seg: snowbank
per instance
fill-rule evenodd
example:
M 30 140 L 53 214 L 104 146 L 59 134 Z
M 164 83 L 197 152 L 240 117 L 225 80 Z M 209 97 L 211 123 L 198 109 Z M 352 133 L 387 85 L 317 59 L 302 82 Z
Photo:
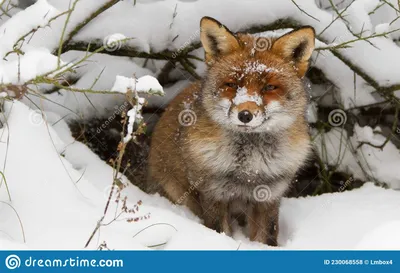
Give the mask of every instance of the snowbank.
M 7 102 L 5 106 L 8 123 L 0 132 L 0 170 L 5 174 L 11 197 L 10 202 L 4 182 L 0 188 L 0 211 L 2 218 L 0 225 L 0 249 L 82 249 L 103 213 L 113 176 L 113 170 L 86 147 L 72 138 L 66 124 L 57 115 L 29 110 L 25 105 L 19 102 Z M 329 249 L 376 248 L 388 249 L 400 246 L 392 241 L 398 242 L 398 223 L 400 219 L 400 192 L 381 188 L 369 183 L 360 189 L 336 194 L 325 194 L 321 196 L 295 199 L 284 199 L 281 208 L 279 245 L 286 249 Z M 149 196 L 130 184 L 123 176 L 121 181 L 127 185 L 123 192 L 128 197 L 128 206 L 135 204 L 138 200 L 142 200 L 137 216 L 149 215 L 148 219 L 130 223 L 124 220 L 116 221 L 101 228 L 92 241 L 89 248 L 94 249 L 105 241 L 110 249 L 146 249 L 150 246 L 166 249 L 262 249 L 270 248 L 258 243 L 250 242 L 241 230 L 237 230 L 233 239 L 202 226 L 198 219 L 185 208 L 174 205 L 157 195 Z M 105 222 L 114 218 L 115 205 L 113 201 Z M 22 230 L 18 217 L 22 224 Z

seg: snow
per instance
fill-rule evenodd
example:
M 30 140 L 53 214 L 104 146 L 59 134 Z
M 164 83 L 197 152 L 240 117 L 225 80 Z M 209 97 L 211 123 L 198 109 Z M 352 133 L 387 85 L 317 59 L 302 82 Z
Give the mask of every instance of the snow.
M 157 79 L 151 76 L 147 75 L 142 77 L 141 77 L 137 80 L 136 89 L 139 92 L 143 92 L 151 94 L 165 95 L 162 87 L 159 83 Z
M 42 48 L 43 49 L 34 49 L 25 53 L 19 60 L 8 62 L 0 67 L 0 83 L 24 83 L 35 78 L 39 75 L 43 75 L 49 72 L 51 72 L 57 69 L 57 57 L 53 55 L 46 49 Z
M 317 107 L 316 103 L 313 102 L 308 106 L 307 111 L 307 121 L 310 123 L 314 123 L 318 120 L 317 115 Z
M 244 72 L 245 74 L 256 73 L 256 72 L 260 74 L 264 72 L 268 72 L 271 70 L 264 64 L 260 63 L 257 61 L 255 62 L 247 62 L 245 68 L 244 67 Z
M 262 98 L 258 95 L 249 95 L 247 90 L 246 87 L 238 87 L 236 94 L 232 101 L 235 105 L 238 105 L 247 102 L 254 102 L 258 105 L 261 105 L 262 103 Z
M 45 0 L 40 0 L 25 10 L 19 12 L 9 19 L 4 24 L 0 26 L 0 39 L 2 42 L 0 48 L 0 56 L 4 56 L 8 52 L 12 50 L 14 45 L 22 36 L 27 34 L 33 29 L 39 27 L 43 29 L 48 24 L 50 19 L 60 13 L 58 10 L 51 5 Z M 28 49 L 33 47 L 28 41 L 23 44 L 23 50 L 24 52 L 26 47 Z M 25 39 L 28 40 L 34 36 L 30 35 Z M 49 43 L 51 39 L 47 40 L 42 42 Z M 40 48 L 40 43 L 34 45 Z M 52 46 L 56 46 L 55 42 Z
M 134 78 L 130 78 L 122 76 L 117 76 L 114 85 L 111 89 L 113 91 L 114 91 L 126 94 L 128 90 L 133 91 L 137 90 L 136 89 L 136 79 Z
M 163 87 L 159 83 L 157 79 L 151 76 L 147 75 L 137 79 L 135 78 L 130 78 L 122 76 L 117 76 L 114 85 L 111 90 L 116 92 L 125 93 L 129 90 L 135 91 L 141 93 L 153 94 L 164 95 Z
M 317 34 L 323 31 L 322 37 L 325 42 L 338 44 L 355 38 L 341 20 L 331 21 L 337 16 L 318 8 L 313 0 L 302 1 L 300 7 L 319 20 L 318 22 L 302 12 L 289 0 L 247 1 L 228 0 L 218 1 L 206 0 L 190 2 L 184 2 L 173 0 L 151 2 L 151 10 L 148 2 L 139 2 L 134 5 L 129 1 L 121 1 L 95 18 L 88 26 L 81 30 L 75 38 L 76 41 L 97 41 L 111 51 L 127 46 L 146 52 L 160 52 L 166 49 L 172 50 L 176 54 L 182 51 L 182 46 L 199 41 L 199 31 L 198 22 L 203 14 L 217 18 L 233 31 L 241 30 L 254 26 L 269 24 L 279 18 L 292 18 L 304 24 L 314 26 Z M 34 5 L 18 13 L 0 26 L 1 40 L 6 42 L 0 46 L 0 55 L 6 54 L 23 34 L 28 33 L 33 27 L 42 26 L 22 44 L 21 50 L 25 52 L 33 48 L 46 48 L 51 52 L 58 46 L 61 35 L 61 30 L 64 26 L 65 15 L 51 21 L 50 26 L 46 26 L 51 18 L 68 10 L 70 3 L 66 1 L 54 0 L 40 0 Z M 350 47 L 338 51 L 354 63 L 361 67 L 379 83 L 384 86 L 397 83 L 400 66 L 396 61 L 388 67 L 387 60 L 400 58 L 400 51 L 394 42 L 384 37 L 378 37 L 369 40 L 375 47 L 366 42 L 353 42 Z M 358 75 L 354 76 L 350 69 L 328 51 L 324 50 L 314 53 L 315 66 L 323 70 L 328 79 L 332 81 L 339 90 L 337 96 L 344 108 L 369 104 L 380 100 L 370 92 L 374 90 Z M 376 7 L 377 1 L 354 1 L 344 14 L 351 30 L 355 33 L 362 29 L 364 38 L 375 31 L 379 33 L 384 30 L 384 25 L 395 19 L 396 13 L 384 6 L 368 17 L 368 13 Z M 106 0 L 79 0 L 66 28 L 66 34 L 70 31 L 89 14 L 104 4 Z M 400 24 L 400 19 L 394 22 L 389 30 L 396 30 Z M 70 104 L 65 101 L 62 106 L 72 109 L 76 107 L 76 103 Z M 202 64 L 195 70 L 201 75 L 204 71 L 204 65 Z M 86 112 L 86 103 L 80 107 L 79 112 Z M 16 61 L 16 54 L 11 54 L 8 59 Z M 317 41 L 317 48 L 327 45 Z M 62 56 L 62 60 L 67 61 L 65 55 L 72 55 L 68 52 Z M 394 38 L 400 34 L 394 32 L 389 35 Z M 194 53 L 203 57 L 201 50 Z M 143 69 L 139 67 L 130 72 Z M 363 56 L 375 56 L 367 59 Z M 89 69 L 84 75 L 91 73 Z M 113 66 L 107 62 L 107 66 Z M 328 29 L 324 30 L 329 25 Z
M 140 123 L 143 119 L 141 112 L 143 106 L 145 102 L 145 100 L 146 99 L 137 97 L 137 102 L 135 106 L 127 112 L 127 116 L 129 117 L 128 122 L 127 134 L 124 138 L 124 143 L 126 143 L 131 140 L 133 136 L 131 135 L 134 133 L 133 128 L 135 123 Z
M 153 2 L 151 10 L 147 9 L 147 4 L 137 3 L 134 7 L 126 2 L 121 2 L 95 20 L 101 21 L 108 28 L 87 28 L 78 35 L 77 40 L 87 39 L 87 37 L 93 39 L 113 33 L 125 28 L 122 26 L 131 18 L 146 13 L 146 17 L 142 20 L 140 25 L 127 29 L 124 35 L 136 38 L 131 43 L 145 51 L 151 49 L 156 52 L 161 51 L 168 45 L 168 49 L 175 50 L 189 40 L 193 40 L 192 36 L 198 28 L 198 23 L 203 13 L 219 19 L 233 31 L 237 31 L 252 24 L 257 25 L 270 23 L 278 18 L 293 18 L 304 24 L 313 26 L 318 33 L 331 23 L 332 19 L 331 15 L 317 8 L 313 0 L 302 1 L 300 7 L 319 20 L 319 22 L 299 11 L 290 0 L 280 1 L 243 1 L 230 0 L 218 1 L 206 0 L 189 3 L 172 0 Z M 341 50 L 344 55 L 359 65 L 366 68 L 371 75 L 384 85 L 392 84 L 398 81 L 397 74 L 385 65 L 385 61 L 389 55 L 392 58 L 400 56 L 400 52 L 393 43 L 384 38 L 376 38 L 372 40 L 381 50 L 362 42 L 354 43 L 352 48 Z M 348 30 L 341 20 L 337 20 L 323 34 L 323 38 L 329 42 L 340 37 L 341 42 L 355 38 Z M 357 1 L 353 12 L 360 16 L 367 15 L 367 11 L 373 6 L 371 1 Z M 381 70 L 373 69 L 369 65 L 371 60 L 363 57 L 375 54 L 376 58 L 374 61 Z M 177 14 L 169 31 L 169 24 L 163 24 L 159 22 L 171 22 L 174 9 L 177 4 Z M 117 23 L 113 22 L 113 14 L 118 14 L 122 17 Z M 172 43 L 171 39 L 179 35 Z M 156 17 L 160 20 L 152 20 Z M 153 36 L 152 33 L 159 33 Z
M 103 213 L 113 176 L 113 169 L 102 161 L 85 146 L 72 138 L 68 128 L 63 120 L 53 125 L 60 117 L 51 113 L 46 113 L 46 121 L 36 124 L 29 119 L 33 112 L 20 102 L 6 102 L 6 114 L 8 118 L 8 124 L 0 130 L 0 166 L 6 166 L 3 170 L 6 177 L 12 200 L 9 200 L 3 183 L 0 189 L 0 212 L 3 219 L 0 224 L 0 249 L 82 249 Z M 398 245 L 398 228 L 400 220 L 400 192 L 375 186 L 371 183 L 367 183 L 361 189 L 333 194 L 326 194 L 315 197 L 283 199 L 281 208 L 279 245 L 284 249 L 365 249 L 377 247 L 384 249 L 392 249 Z M 123 175 L 120 180 L 128 186 L 122 192 L 127 196 L 128 206 L 134 205 L 138 200 L 142 200 L 137 217 L 149 215 L 149 217 L 136 222 L 117 221 L 107 226 L 101 227 L 101 231 L 89 245 L 89 249 L 96 249 L 100 243 L 106 241 L 108 247 L 114 249 L 148 249 L 148 246 L 161 244 L 160 249 L 263 249 L 271 247 L 249 241 L 241 229 L 236 229 L 234 239 L 206 228 L 186 208 L 174 205 L 157 195 L 147 195 L 128 182 Z M 22 223 L 26 240 L 25 244 L 16 212 L 5 203 L 11 205 L 18 213 Z M 106 220 L 113 217 L 115 208 L 113 201 Z M 36 160 L 40 153 L 40 160 Z
M 123 93 L 132 92 L 136 103 L 127 113 L 128 118 L 129 116 L 128 122 L 127 133 L 124 139 L 125 144 L 132 139 L 133 129 L 135 123 L 140 123 L 143 118 L 141 114 L 142 107 L 145 103 L 145 98 L 140 98 L 137 93 L 142 93 L 163 95 L 164 93 L 162 86 L 159 83 L 156 78 L 147 75 L 139 78 L 140 79 L 133 78 L 129 78 L 122 76 L 117 76 L 114 85 L 111 89 L 113 91 Z
M 356 247 L 358 249 L 381 250 L 389 249 L 392 250 L 398 250 L 400 243 L 400 235 L 395 231 L 400 229 L 400 221 L 390 221 L 380 225 L 376 228 L 366 234 L 362 240 L 360 241 Z
M 347 10 L 343 15 L 349 23 L 352 32 L 356 34 L 361 33 L 362 36 L 365 37 L 372 34 L 372 23 L 368 13 L 372 11 L 379 4 L 379 0 L 372 0 L 362 1 L 358 0 L 353 3 Z
M 376 34 L 380 34 L 385 33 L 390 31 L 390 24 L 386 23 L 384 23 L 377 25 L 375 28 L 375 32 Z
M 111 52 L 120 49 L 123 44 L 128 38 L 124 36 L 125 35 L 119 33 L 115 33 L 104 38 L 103 43 L 104 46 L 106 51 Z
M 392 142 L 388 142 L 382 149 L 377 149 L 369 145 L 364 145 L 356 152 L 364 169 L 369 170 L 371 176 L 380 181 L 385 181 L 392 189 L 400 189 L 400 170 L 398 167 L 400 160 L 400 152 Z M 351 139 L 355 146 L 363 142 L 370 143 L 374 145 L 379 146 L 385 142 L 386 138 L 382 135 L 373 132 L 374 130 L 369 127 L 361 127 L 356 125 L 354 129 L 354 134 Z M 381 131 L 378 126 L 374 131 Z
M 128 38 L 123 43 L 115 42 L 117 48 L 125 45 L 147 52 L 160 52 L 167 49 L 180 53 L 184 44 L 199 42 L 198 22 L 203 14 L 217 18 L 233 31 L 242 30 L 251 26 L 266 25 L 280 18 L 291 18 L 305 25 L 314 26 L 317 34 L 323 31 L 322 36 L 324 41 L 337 44 L 357 38 L 349 30 L 356 34 L 362 30 L 363 38 L 373 33 L 374 29 L 383 23 L 389 23 L 396 18 L 396 13 L 389 7 L 380 8 L 376 13 L 368 15 L 380 1 L 354 1 L 344 14 L 346 21 L 350 24 L 348 29 L 342 20 L 331 21 L 338 16 L 318 8 L 314 0 L 304 0 L 299 4 L 302 9 L 313 15 L 318 21 L 301 12 L 290 0 L 248 1 L 227 0 L 219 1 L 207 0 L 188 2 L 173 0 L 153 1 L 149 10 L 149 3 L 139 2 L 134 5 L 129 1 L 121 1 L 95 18 L 88 26 L 81 30 L 75 38 L 76 41 L 98 41 L 104 44 L 111 36 L 113 41 L 122 41 L 118 38 Z M 338 49 L 345 57 L 362 68 L 380 84 L 384 86 L 398 83 L 398 75 L 396 71 L 400 71 L 400 64 L 395 62 L 388 67 L 387 59 L 400 59 L 400 51 L 394 42 L 384 37 L 377 37 L 369 40 L 375 47 L 366 42 L 354 42 L 350 48 Z M 0 29 L 6 44 L 0 47 L 0 53 L 9 52 L 19 37 L 27 32 L 33 27 L 46 25 L 49 19 L 67 10 L 70 2 L 55 0 L 40 0 L 36 4 L 21 12 L 3 24 Z M 369 94 L 371 90 L 362 79 L 357 76 L 357 98 L 353 97 L 353 76 L 348 67 L 327 51 L 323 51 L 318 57 L 323 63 L 316 65 L 326 73 L 328 78 L 340 87 L 341 101 L 346 108 L 356 105 L 364 105 L 374 100 Z M 25 51 L 32 47 L 45 47 L 52 51 L 58 46 L 61 33 L 51 29 L 62 29 L 65 19 L 65 15 L 51 21 L 51 27 L 40 28 L 21 49 Z M 106 1 L 85 0 L 78 2 L 66 29 L 67 33 L 90 13 L 103 5 Z M 399 29 L 400 19 L 393 22 L 391 30 Z M 14 23 L 24 17 L 24 25 Z M 398 37 L 400 33 L 391 33 L 390 37 Z M 372 59 L 363 56 L 375 56 Z M 366 94 L 364 98 L 360 94 Z M 382 22 L 383 17 L 386 21 Z M 329 25 L 328 29 L 324 30 Z
M 87 94 L 72 92 L 61 89 L 57 92 L 41 96 L 29 96 L 29 99 L 25 98 L 24 102 L 34 108 L 39 104 L 42 109 L 56 113 L 68 120 L 70 120 L 78 117 L 89 118 L 95 115 L 99 117 L 106 116 L 117 106 L 123 105 L 124 96 L 117 94 L 111 94 L 101 95 L 88 93 Z M 95 54 L 89 58 L 86 64 L 75 69 L 79 79 L 73 86 L 79 89 L 92 88 L 96 90 L 111 90 L 116 80 L 116 76 L 122 76 L 127 78 L 131 78 L 133 73 L 139 78 L 146 75 L 155 75 L 152 71 L 141 67 L 126 57 L 115 58 L 105 54 Z M 62 58 L 67 64 L 82 58 L 85 53 L 74 51 L 63 54 Z M 151 96 L 150 103 L 154 99 L 160 100 L 159 96 Z M 35 85 L 30 87 L 34 89 L 38 89 Z M 153 86 L 158 90 L 160 86 Z M 41 87 L 45 90 L 47 88 Z
M 338 170 L 353 174 L 355 178 L 363 180 L 369 179 L 374 181 L 385 182 L 391 188 L 396 189 L 400 189 L 400 169 L 397 167 L 400 161 L 400 152 L 394 144 L 390 141 L 381 149 L 376 148 L 366 144 L 359 147 L 362 143 L 369 143 L 376 146 L 382 145 L 385 141 L 386 137 L 378 133 L 374 133 L 374 131 L 380 131 L 379 127 L 373 129 L 367 126 L 361 127 L 356 124 L 353 134 L 350 138 L 346 131 L 339 127 L 333 129 L 329 132 L 324 134 L 312 133 L 317 136 L 315 139 L 316 147 L 323 160 L 332 166 L 338 165 Z
M 128 128 L 125 143 L 134 137 L 134 125 L 143 122 L 141 110 L 143 105 L 164 108 L 194 77 L 177 68 L 170 73 L 172 83 L 162 87 L 155 78 L 170 60 L 155 60 L 117 55 L 119 50 L 126 49 L 152 53 L 172 52 L 172 62 L 190 45 L 199 42 L 199 19 L 205 15 L 216 18 L 235 32 L 273 23 L 278 19 L 290 18 L 302 25 L 314 26 L 318 38 L 311 65 L 321 70 L 334 87 L 328 91 L 324 85 L 304 83 L 315 98 L 331 91 L 333 99 L 322 98 L 309 106 L 307 115 L 309 122 L 318 122 L 319 106 L 331 106 L 335 100 L 340 106 L 340 111 L 384 101 L 361 76 L 356 74 L 330 51 L 322 48 L 336 47 L 345 42 L 356 39 L 355 34 L 365 38 L 374 35 L 382 36 L 352 43 L 349 47 L 336 50 L 382 86 L 399 84 L 400 62 L 390 61 L 400 59 L 400 49 L 393 39 L 400 38 L 400 22 L 396 11 L 387 4 L 376 10 L 381 1 L 375 0 L 335 1 L 345 20 L 335 20 L 337 14 L 331 9 L 321 9 L 314 0 L 297 1 L 299 6 L 314 18 L 299 10 L 291 0 L 220 0 L 183 1 L 177 0 L 158 0 L 120 1 L 98 16 L 74 36 L 71 42 L 82 42 L 104 46 L 104 52 L 91 55 L 84 51 L 69 51 L 58 56 L 57 50 L 62 37 L 66 40 L 71 30 L 109 0 L 78 0 L 68 23 L 64 22 L 75 1 L 55 0 L 38 0 L 35 4 L 24 10 L 14 9 L 9 12 L 12 17 L 0 16 L 0 84 L 26 84 L 30 91 L 21 101 L 5 101 L 5 112 L 0 112 L 0 170 L 8 180 L 0 180 L 0 249 L 82 249 L 101 218 L 112 187 L 114 171 L 87 147 L 73 138 L 66 122 L 71 120 L 107 117 L 128 107 L 124 94 L 131 88 L 136 102 L 128 112 Z M 312 197 L 283 199 L 281 206 L 279 245 L 284 249 L 399 249 L 400 207 L 400 153 L 395 141 L 388 141 L 381 150 L 363 143 L 368 142 L 378 147 L 387 139 L 378 133 L 382 128 L 356 125 L 350 131 L 328 121 L 331 127 L 329 132 L 313 130 L 315 147 L 323 162 L 364 181 L 371 181 L 359 189 Z M 137 208 L 135 214 L 121 213 L 121 219 L 101 228 L 87 248 L 96 249 L 103 241 L 112 249 L 271 249 L 267 246 L 249 241 L 245 231 L 237 227 L 232 238 L 208 229 L 185 207 L 174 205 L 157 194 L 148 195 L 131 184 L 123 174 L 118 175 L 123 186 L 122 195 L 127 197 L 127 206 Z M 33 84 L 34 80 L 43 75 L 67 81 L 70 88 L 112 91 L 117 94 L 101 94 L 74 92 L 62 88 L 55 90 L 48 83 Z M 240 87 L 232 103 L 239 104 L 249 100 L 261 104 L 261 97 L 250 95 L 245 87 Z M 265 64 L 249 61 L 245 73 L 270 71 Z M 121 202 L 112 202 L 103 223 L 113 222 L 114 212 L 121 210 Z M 255 34 L 260 37 L 277 37 L 292 29 L 283 29 Z M 204 75 L 207 66 L 202 62 L 193 59 L 198 75 Z M 196 49 L 190 53 L 199 59 L 204 57 L 203 49 Z M 384 182 L 389 189 L 376 186 L 372 182 Z M 228 109 L 231 101 L 221 101 L 221 107 Z M 0 99 L 5 97 L 6 93 L 0 93 Z M 400 90 L 393 94 L 400 97 Z M 115 192 L 111 199 L 118 198 Z M 66 68 L 74 71 L 65 73 Z
M 288 199 L 281 206 L 281 221 L 287 225 L 281 231 L 283 236 L 287 238 L 285 247 L 297 249 L 302 248 L 305 244 L 308 248 L 315 249 L 347 249 L 372 248 L 373 246 L 367 240 L 368 234 L 383 225 L 397 220 L 400 215 L 395 211 L 399 209 L 398 195 L 397 191 L 378 188 L 370 182 L 359 189 L 335 194 L 326 194 L 312 198 Z M 389 243 L 387 239 L 381 242 L 381 248 L 386 249 L 392 248 L 393 244 Z M 398 238 L 398 234 L 392 231 L 385 236 L 393 239 Z M 291 214 L 295 209 L 296 213 Z M 365 244 L 361 244 L 364 240 Z

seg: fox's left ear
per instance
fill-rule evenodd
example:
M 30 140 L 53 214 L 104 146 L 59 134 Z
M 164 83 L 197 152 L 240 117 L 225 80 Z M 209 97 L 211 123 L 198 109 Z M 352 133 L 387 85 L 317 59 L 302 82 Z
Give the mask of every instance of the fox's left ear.
M 208 17 L 202 17 L 200 24 L 200 39 L 202 44 L 205 51 L 206 63 L 210 65 L 217 59 L 222 56 L 230 53 L 240 48 L 239 42 L 233 33 L 227 28 L 215 19 Z
M 311 27 L 307 26 L 290 32 L 277 39 L 274 43 L 272 47 L 272 51 L 280 56 L 284 59 L 289 62 L 293 62 L 297 70 L 299 76 L 302 77 L 304 76 L 307 70 L 310 58 L 314 49 L 315 45 L 315 30 Z

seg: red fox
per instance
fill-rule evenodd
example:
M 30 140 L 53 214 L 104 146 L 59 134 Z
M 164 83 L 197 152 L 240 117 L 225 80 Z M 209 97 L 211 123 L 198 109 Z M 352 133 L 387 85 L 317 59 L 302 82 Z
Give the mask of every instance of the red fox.
M 234 210 L 242 211 L 246 216 L 250 239 L 275 246 L 277 245 L 280 200 L 288 190 L 296 173 L 306 161 L 311 151 L 310 139 L 306 119 L 307 96 L 302 80 L 308 68 L 310 58 L 314 48 L 315 33 L 313 27 L 303 27 L 276 38 L 256 37 L 252 35 L 240 33 L 234 34 L 215 19 L 203 17 L 200 24 L 201 30 L 200 37 L 205 53 L 207 71 L 202 81 L 194 83 L 179 94 L 169 105 L 156 126 L 152 136 L 149 164 L 148 183 L 159 183 L 165 194 L 173 203 L 185 205 L 203 220 L 205 225 L 231 236 Z

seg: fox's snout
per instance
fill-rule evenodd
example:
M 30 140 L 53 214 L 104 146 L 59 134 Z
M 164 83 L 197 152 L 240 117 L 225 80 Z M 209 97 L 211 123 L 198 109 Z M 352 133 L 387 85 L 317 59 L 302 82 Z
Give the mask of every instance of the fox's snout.
M 260 126 L 265 120 L 265 114 L 263 110 L 263 106 L 262 102 L 258 101 L 257 102 L 253 101 L 247 101 L 239 103 L 233 103 L 230 113 L 229 118 L 232 125 L 237 126 L 245 126 L 249 128 L 254 128 Z
M 238 119 L 242 122 L 246 124 L 250 122 L 253 118 L 253 114 L 249 111 L 247 110 L 243 110 L 238 113 Z
M 244 124 L 248 124 L 249 123 L 257 116 L 261 113 L 261 110 L 257 103 L 253 102 L 245 102 L 239 104 L 235 106 L 236 108 L 235 114 L 237 111 L 237 119 Z

